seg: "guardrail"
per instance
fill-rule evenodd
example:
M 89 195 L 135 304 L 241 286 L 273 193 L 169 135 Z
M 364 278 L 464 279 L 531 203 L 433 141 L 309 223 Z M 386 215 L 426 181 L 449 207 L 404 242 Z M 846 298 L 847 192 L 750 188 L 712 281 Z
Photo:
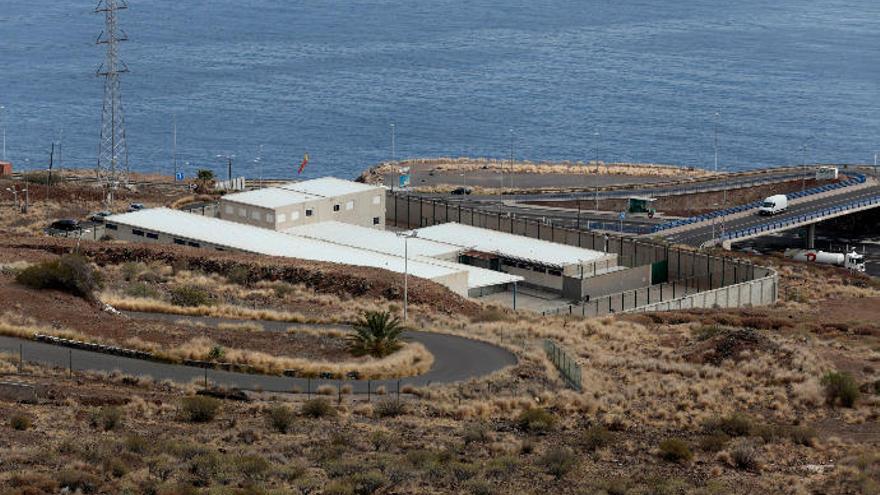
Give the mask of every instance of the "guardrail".
M 702 222 L 721 217 L 735 214 L 760 207 L 762 200 L 749 203 L 707 213 L 654 226 L 651 233 L 655 233 L 673 228 Z M 863 174 L 857 173 L 853 173 L 849 179 L 835 183 L 816 187 L 792 193 L 786 195 L 789 200 L 796 199 L 865 183 L 866 178 Z
M 819 220 L 827 216 L 857 208 L 861 208 L 876 205 L 880 205 L 880 194 L 871 198 L 856 200 L 841 205 L 825 208 L 818 211 L 804 214 L 769 223 L 754 227 L 728 232 L 719 238 L 723 241 L 752 236 L 765 232 L 769 232 L 785 228 L 787 226 L 799 224 L 813 220 Z

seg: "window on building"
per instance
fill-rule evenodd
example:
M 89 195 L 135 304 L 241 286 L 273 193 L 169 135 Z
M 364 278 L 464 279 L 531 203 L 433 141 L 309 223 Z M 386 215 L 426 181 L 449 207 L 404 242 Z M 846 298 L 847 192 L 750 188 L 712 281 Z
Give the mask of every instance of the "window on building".
M 562 272 L 558 270 L 548 270 L 548 272 L 547 273 L 554 276 L 561 276 L 562 274 Z
M 305 216 L 307 217 L 311 217 L 313 214 L 313 210 L 311 209 L 306 209 L 305 212 Z
M 244 208 L 240 208 L 239 211 L 239 216 L 243 218 L 246 218 L 247 216 L 247 210 Z
M 346 204 L 346 210 L 353 210 L 354 206 L 354 201 L 348 201 Z
M 380 223 L 380 217 L 373 217 L 373 225 L 379 225 Z
M 334 206 L 333 204 L 333 211 L 336 212 L 340 211 L 340 206 L 339 204 L 335 204 Z
M 159 238 L 158 234 L 154 233 L 148 233 L 147 232 L 146 237 L 152 239 L 157 239 Z
M 255 210 L 251 212 L 251 219 L 259 221 L 261 218 L 261 213 L 258 211 Z
M 277 217 L 277 223 L 282 224 L 280 223 L 284 223 L 286 220 L 286 215 L 284 214 L 278 214 Z
M 142 230 L 136 229 L 132 229 L 132 234 L 136 236 L 139 236 L 143 237 L 144 235 L 144 231 Z
M 381 199 L 380 196 L 377 195 L 372 198 L 372 204 L 374 205 L 378 205 L 381 203 Z
M 105 226 L 107 230 L 118 230 L 118 226 L 115 224 L 106 223 Z
M 187 242 L 188 246 L 192 247 L 196 247 L 196 248 L 200 247 L 200 244 L 196 242 Z
M 175 245 L 186 245 L 186 241 L 183 241 L 185 240 L 175 238 L 173 241 Z
M 300 215 L 301 214 L 297 211 L 295 211 L 291 213 L 291 221 L 295 221 L 299 219 Z M 281 221 L 280 219 L 279 221 Z
M 275 217 L 274 219 L 274 214 L 270 213 L 267 213 L 266 216 L 266 222 L 269 223 L 274 223 Z
M 234 207 L 230 205 L 226 205 L 225 210 L 226 214 L 233 215 L 235 211 Z

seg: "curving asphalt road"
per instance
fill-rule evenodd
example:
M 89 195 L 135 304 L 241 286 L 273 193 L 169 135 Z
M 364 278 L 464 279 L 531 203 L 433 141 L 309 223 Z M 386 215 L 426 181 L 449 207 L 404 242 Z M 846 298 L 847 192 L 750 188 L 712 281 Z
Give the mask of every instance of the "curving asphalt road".
M 72 362 L 74 371 L 86 370 L 108 372 L 117 371 L 136 376 L 148 376 L 158 381 L 169 380 L 180 383 L 201 382 L 205 376 L 205 369 L 181 365 L 142 360 L 64 347 L 21 339 L 0 336 L 0 350 L 18 355 L 20 348 L 25 362 L 34 362 L 65 368 Z M 405 334 L 409 340 L 423 344 L 434 356 L 433 366 L 426 374 L 400 379 L 400 385 L 426 386 L 435 383 L 452 383 L 486 375 L 517 363 L 516 356 L 504 349 L 488 343 L 452 335 L 412 331 Z M 324 380 L 247 374 L 207 369 L 207 377 L 211 384 L 246 390 L 260 390 L 278 392 L 288 392 L 295 388 L 304 391 L 310 384 L 312 392 L 322 384 L 338 385 L 341 380 Z M 126 313 L 133 318 L 166 321 L 176 321 L 187 319 L 213 326 L 222 322 L 241 323 L 247 321 L 173 315 L 136 313 Z M 268 331 L 285 331 L 295 323 L 258 321 Z M 373 380 L 371 384 L 373 391 L 379 386 L 384 386 L 390 391 L 395 389 L 399 380 Z M 368 381 L 346 380 L 356 393 L 367 393 Z
M 880 195 L 880 186 L 873 186 L 852 191 L 844 191 L 835 195 L 791 205 L 786 212 L 772 217 L 761 216 L 757 214 L 757 210 L 752 214 L 723 222 L 724 230 L 730 232 L 740 230 L 797 217 L 801 215 L 863 199 L 873 198 Z M 676 233 L 665 237 L 670 241 L 695 246 L 699 246 L 712 239 L 713 226 L 709 224 L 701 227 Z M 715 225 L 715 236 L 720 236 L 723 218 L 719 218 Z

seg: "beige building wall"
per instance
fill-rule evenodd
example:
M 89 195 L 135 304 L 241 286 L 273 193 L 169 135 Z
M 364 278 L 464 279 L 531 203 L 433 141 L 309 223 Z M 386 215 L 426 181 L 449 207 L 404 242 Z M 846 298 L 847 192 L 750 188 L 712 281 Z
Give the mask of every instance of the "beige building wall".
M 276 230 L 283 230 L 298 226 L 327 221 L 335 221 L 372 228 L 385 229 L 385 193 L 380 189 L 331 197 L 314 199 L 276 208 L 268 208 L 238 203 L 230 199 L 220 198 L 220 219 Z

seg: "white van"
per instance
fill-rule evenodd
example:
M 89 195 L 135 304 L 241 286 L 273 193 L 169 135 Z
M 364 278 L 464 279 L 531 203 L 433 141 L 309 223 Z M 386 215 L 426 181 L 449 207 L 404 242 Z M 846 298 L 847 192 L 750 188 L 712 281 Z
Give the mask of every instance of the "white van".
M 769 197 L 764 200 L 758 210 L 759 215 L 775 215 L 784 212 L 788 206 L 788 200 L 786 195 L 775 195 Z

